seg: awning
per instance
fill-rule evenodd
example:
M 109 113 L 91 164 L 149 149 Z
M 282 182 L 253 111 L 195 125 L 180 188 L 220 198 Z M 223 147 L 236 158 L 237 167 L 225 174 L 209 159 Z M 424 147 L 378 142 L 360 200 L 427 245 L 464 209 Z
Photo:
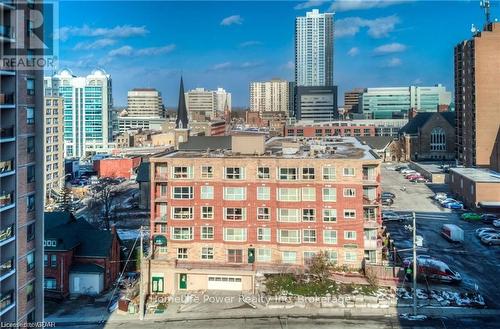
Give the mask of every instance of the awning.
M 167 244 L 167 240 L 165 236 L 161 235 L 156 235 L 154 238 L 154 244 L 158 246 L 166 246 Z

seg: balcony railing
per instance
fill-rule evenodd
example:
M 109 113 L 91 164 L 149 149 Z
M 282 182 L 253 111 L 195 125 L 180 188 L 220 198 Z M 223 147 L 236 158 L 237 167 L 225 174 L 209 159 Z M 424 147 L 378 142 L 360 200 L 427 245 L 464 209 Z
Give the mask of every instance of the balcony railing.
M 13 192 L 9 193 L 4 193 L 0 194 L 0 209 L 7 206 L 12 204 L 14 201 L 14 196 Z
M 378 228 L 380 226 L 378 222 L 375 220 L 369 220 L 365 219 L 364 222 L 364 227 L 367 228 Z
M 10 172 L 12 172 L 14 169 L 14 162 L 13 160 L 10 160 L 6 161 L 0 161 L 0 175 Z
M 0 105 L 14 105 L 14 93 L 0 93 Z M 1 70 L 1 66 L 0 68 Z
M 377 240 L 373 239 L 375 240 L 369 239 L 365 239 L 364 242 L 364 249 L 367 250 L 373 250 L 377 249 Z
M 0 243 L 1 243 L 13 237 L 15 229 L 13 223 L 12 225 L 4 229 L 0 230 Z
M 167 221 L 167 216 L 165 215 L 161 216 L 155 218 L 155 222 L 166 223 Z
M 155 180 L 168 180 L 168 173 L 164 172 L 156 172 L 155 175 Z
M 14 303 L 14 292 L 12 291 L 8 291 L 10 292 L 2 293 L 0 296 L 0 312 L 4 310 L 10 306 Z
M 225 263 L 209 261 L 205 262 L 198 262 L 188 261 L 176 260 L 175 264 L 176 268 L 189 269 L 205 269 L 222 268 L 233 269 L 248 270 L 252 270 L 253 266 L 252 264 L 244 263 L 238 264 L 240 263 Z
M 1 264 L 0 265 L 0 276 L 2 276 L 14 270 L 14 259 L 12 258 L 10 259 L 5 261 Z
M 4 128 L 0 128 L 0 139 L 6 139 L 13 138 L 14 136 L 14 127 L 12 124 L 12 126 Z
M 372 199 L 365 196 L 363 196 L 363 205 L 378 205 L 379 203 L 379 202 L 376 198 Z

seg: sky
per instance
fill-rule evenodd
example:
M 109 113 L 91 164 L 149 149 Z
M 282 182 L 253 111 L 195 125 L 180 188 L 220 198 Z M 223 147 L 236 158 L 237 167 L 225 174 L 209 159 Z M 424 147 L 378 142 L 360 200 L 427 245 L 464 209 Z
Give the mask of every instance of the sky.
M 102 68 L 112 76 L 114 106 L 126 105 L 127 90 L 139 87 L 150 87 L 160 89 L 167 107 L 177 107 L 180 75 L 183 75 L 186 90 L 198 87 L 213 89 L 221 87 L 232 93 L 233 106 L 249 106 L 249 83 L 273 78 L 294 79 L 294 19 L 315 8 L 323 12 L 335 12 L 334 67 L 334 83 L 339 86 L 339 104 L 343 104 L 343 92 L 356 87 L 380 87 L 442 84 L 452 91 L 453 85 L 453 47 L 460 41 L 471 37 L 471 23 L 480 28 L 484 22 L 484 14 L 477 1 L 364 1 L 359 0 L 337 1 L 195 1 L 64 1 L 59 2 L 59 24 L 58 35 L 60 68 L 69 68 L 75 75 L 86 75 L 96 68 Z M 492 18 L 500 17 L 500 3 L 492 1 Z

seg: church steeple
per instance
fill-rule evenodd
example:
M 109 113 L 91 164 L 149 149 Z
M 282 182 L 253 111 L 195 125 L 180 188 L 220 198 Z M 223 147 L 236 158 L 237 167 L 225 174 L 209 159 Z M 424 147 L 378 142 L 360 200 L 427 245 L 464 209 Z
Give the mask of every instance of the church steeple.
M 182 75 L 181 77 L 180 83 L 179 98 L 177 111 L 176 128 L 177 129 L 187 129 L 188 127 L 188 115 L 185 100 L 185 96 Z

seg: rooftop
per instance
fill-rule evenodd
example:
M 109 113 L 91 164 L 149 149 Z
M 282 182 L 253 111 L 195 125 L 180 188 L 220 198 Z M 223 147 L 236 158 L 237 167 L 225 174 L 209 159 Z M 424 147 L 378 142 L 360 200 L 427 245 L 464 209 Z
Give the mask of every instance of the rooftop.
M 500 173 L 491 170 L 479 168 L 451 168 L 450 171 L 455 172 L 460 175 L 466 177 L 466 178 L 475 182 L 496 183 L 500 183 Z

